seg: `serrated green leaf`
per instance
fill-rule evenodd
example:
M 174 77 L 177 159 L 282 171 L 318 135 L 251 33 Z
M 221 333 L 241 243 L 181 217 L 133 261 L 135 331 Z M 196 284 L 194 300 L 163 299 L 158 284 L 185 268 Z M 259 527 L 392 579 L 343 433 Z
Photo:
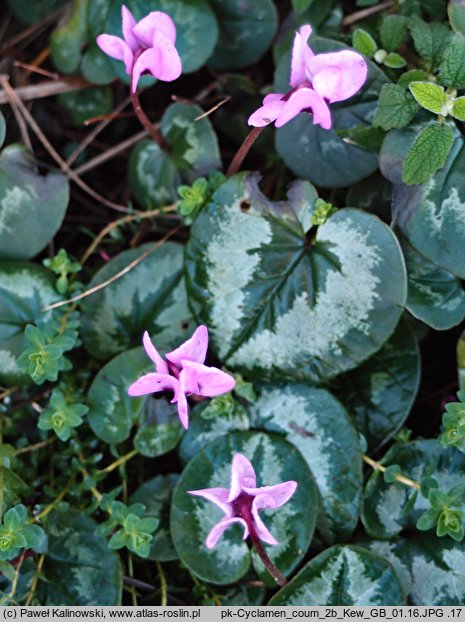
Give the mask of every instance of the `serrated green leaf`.
M 439 66 L 444 53 L 452 38 L 452 33 L 446 24 L 435 22 L 428 23 L 424 21 L 416 14 L 409 19 L 409 27 L 414 41 L 415 47 L 420 56 L 425 60 L 429 68 L 433 69 Z
M 268 604 L 274 606 L 326 605 L 333 606 L 401 605 L 405 603 L 402 586 L 390 563 L 379 555 L 370 554 L 362 548 L 352 545 L 346 546 L 336 545 L 314 557 L 288 584 L 272 597 Z
M 465 36 L 458 31 L 453 37 L 450 44 L 445 52 L 442 63 L 440 67 L 440 76 L 442 81 L 446 86 L 457 89 L 461 89 L 465 88 Z
M 230 369 L 246 370 L 252 379 L 287 381 L 322 381 L 355 366 L 370 356 L 391 334 L 398 320 L 405 295 L 404 269 L 396 241 L 388 228 L 375 217 L 359 210 L 343 209 L 337 211 L 318 227 L 310 248 L 305 236 L 316 199 L 314 189 L 306 182 L 295 182 L 288 192 L 289 201 L 275 204 L 266 199 L 258 188 L 258 177 L 241 173 L 231 178 L 220 187 L 194 223 L 186 250 L 187 285 L 191 304 L 199 321 L 208 325 L 212 348 Z M 381 275 L 386 269 L 391 276 L 387 279 Z M 388 296 L 386 282 L 392 288 Z M 379 260 L 382 247 L 383 263 Z
M 0 157 L 0 260 L 9 259 L 28 259 L 39 253 L 52 239 L 61 225 L 69 202 L 69 184 L 67 178 L 59 171 L 49 171 L 47 175 L 39 174 L 38 165 L 23 146 L 15 144 L 4 149 Z M 23 225 L 27 221 L 27 228 Z
M 284 506 L 272 514 L 261 514 L 263 520 L 280 544 L 272 547 L 265 545 L 268 555 L 284 575 L 289 574 L 299 563 L 308 549 L 316 521 L 317 507 L 316 487 L 307 464 L 297 449 L 278 436 L 255 432 L 233 432 L 207 445 L 184 469 L 173 494 L 171 513 L 171 532 L 176 549 L 182 562 L 198 577 L 212 583 L 221 585 L 235 582 L 247 573 L 251 559 L 261 579 L 272 585 L 272 581 L 255 552 L 251 555 L 247 546 L 242 540 L 243 530 L 235 524 L 228 529 L 213 549 L 207 551 L 204 541 L 213 525 L 225 515 L 218 507 L 199 497 L 188 495 L 186 491 L 214 487 L 229 487 L 231 464 L 234 453 L 243 453 L 252 463 L 256 472 L 258 486 L 271 485 L 290 480 L 298 481 L 296 492 Z
M 402 172 L 402 178 L 404 182 L 409 185 L 417 185 L 425 182 L 439 169 L 443 167 L 451 150 L 454 139 L 454 134 L 452 130 L 448 125 L 433 124 L 425 127 L 421 130 L 410 149 L 404 164 Z
M 357 29 L 353 32 L 352 39 L 352 43 L 354 48 L 363 54 L 370 58 L 373 57 L 378 48 L 376 41 L 373 38 L 368 32 L 362 29 Z
M 409 123 L 418 109 L 418 105 L 412 95 L 401 86 L 392 84 L 383 85 L 380 93 L 378 104 L 373 121 L 374 127 L 380 127 L 386 130 L 403 127 Z
M 328 542 L 349 538 L 358 521 L 362 481 L 361 452 L 357 433 L 344 408 L 328 391 L 304 385 L 288 384 L 278 387 L 266 386 L 262 387 L 260 396 L 253 406 L 251 411 L 253 427 L 282 435 L 300 451 L 312 472 L 319 490 L 323 508 L 318 520 L 318 528 Z M 344 472 L 344 479 L 338 478 L 334 474 Z
M 437 114 L 444 114 L 443 110 L 447 100 L 447 95 L 444 90 L 444 88 L 434 83 L 428 82 L 411 82 L 409 85 L 409 89 L 417 102 L 425 109 Z
M 380 35 L 382 47 L 388 52 L 393 52 L 398 49 L 405 39 L 407 32 L 407 19 L 401 15 L 387 15 L 383 20 L 380 29 Z
M 465 121 L 465 96 L 463 96 L 455 99 L 453 103 L 452 113 L 453 117 L 462 121 Z

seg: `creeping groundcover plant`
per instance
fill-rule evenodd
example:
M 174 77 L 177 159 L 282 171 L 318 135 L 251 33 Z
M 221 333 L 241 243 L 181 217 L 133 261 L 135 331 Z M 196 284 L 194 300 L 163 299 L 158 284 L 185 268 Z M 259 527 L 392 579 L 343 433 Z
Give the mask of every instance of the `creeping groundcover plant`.
M 1 21 L 3 58 L 0 86 L 0 605 L 196 605 L 380 605 L 465 605 L 465 6 L 460 1 L 278 0 L 88 0 L 9 0 Z

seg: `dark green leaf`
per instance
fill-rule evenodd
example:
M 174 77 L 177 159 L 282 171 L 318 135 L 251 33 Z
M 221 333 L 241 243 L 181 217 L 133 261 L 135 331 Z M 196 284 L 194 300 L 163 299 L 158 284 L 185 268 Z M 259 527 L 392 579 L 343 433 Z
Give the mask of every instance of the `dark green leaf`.
M 342 376 L 335 384 L 336 393 L 354 419 L 358 429 L 366 438 L 370 451 L 374 451 L 389 440 L 401 427 L 408 415 L 416 396 L 420 379 L 420 358 L 417 344 L 413 334 L 406 322 L 401 321 L 392 336 L 380 350 L 359 368 Z
M 269 601 L 270 606 L 327 605 L 331 606 L 344 605 L 354 606 L 393 605 L 403 605 L 405 601 L 402 586 L 390 563 L 380 555 L 372 554 L 357 546 L 343 546 L 337 545 L 326 550 L 308 562 L 296 576 Z
M 292 0 L 292 4 L 293 10 L 297 13 L 302 13 L 308 9 L 313 2 L 315 0 Z
M 359 517 L 362 482 L 362 458 L 357 433 L 344 408 L 328 391 L 304 385 L 289 384 L 279 387 L 263 387 L 259 398 L 253 406 L 252 417 L 254 427 L 281 434 L 301 452 L 313 474 L 318 487 L 323 507 L 323 512 L 318 521 L 318 527 L 325 538 L 330 541 L 347 539 L 355 528 Z M 340 477 L 339 473 L 344 473 L 344 478 Z
M 434 22 L 430 23 L 425 22 L 418 16 L 412 16 L 409 21 L 409 27 L 414 41 L 415 47 L 420 56 L 425 60 L 429 68 L 435 68 L 439 66 L 445 51 L 452 37 L 452 33 L 446 24 Z
M 221 585 L 238 581 L 247 572 L 250 562 L 250 554 L 246 544 L 242 540 L 243 530 L 236 525 L 228 529 L 214 548 L 208 551 L 203 543 L 210 530 L 223 516 L 223 512 L 216 506 L 203 499 L 189 495 L 186 491 L 214 487 L 229 487 L 231 462 L 235 452 L 243 453 L 252 463 L 256 472 L 258 486 L 271 485 L 290 480 L 298 481 L 297 491 L 283 507 L 267 514 L 262 513 L 263 520 L 280 544 L 265 547 L 269 556 L 283 574 L 287 575 L 298 565 L 308 549 L 315 525 L 317 510 L 317 497 L 312 475 L 300 453 L 289 443 L 277 436 L 254 432 L 233 432 L 207 445 L 185 468 L 174 491 L 171 512 L 171 531 L 174 543 L 181 560 L 191 571 L 202 579 L 212 583 Z M 269 576 L 265 571 L 257 555 L 253 552 L 252 557 L 254 565 L 262 580 L 269 581 Z
M 465 36 L 465 5 L 462 0 L 449 0 L 448 5 L 448 15 L 450 24 L 454 31 L 459 32 Z
M 404 268 L 397 241 L 390 230 L 374 216 L 361 211 L 350 209 L 339 210 L 317 229 L 310 246 L 305 238 L 316 197 L 314 189 L 306 182 L 296 182 L 289 190 L 290 202 L 271 203 L 258 189 L 256 176 L 241 174 L 230 179 L 218 189 L 209 205 L 200 213 L 191 230 L 191 237 L 186 249 L 187 275 L 190 300 L 198 320 L 209 327 L 212 347 L 228 367 L 244 370 L 261 379 L 320 381 L 354 367 L 367 358 L 389 338 L 398 320 L 406 297 Z
M 407 20 L 403 15 L 389 15 L 383 18 L 380 30 L 381 43 L 383 48 L 388 52 L 392 52 L 398 49 L 405 39 L 407 32 Z
M 36 255 L 51 241 L 61 225 L 69 201 L 69 185 L 67 179 L 61 172 L 50 171 L 45 176 L 40 174 L 34 161 L 25 148 L 20 145 L 12 145 L 4 149 L 0 157 L 0 259 L 28 259 Z
M 87 40 L 86 18 L 87 0 L 74 0 L 72 12 L 67 22 L 60 25 L 51 35 L 50 42 L 51 56 L 56 68 L 61 72 L 66 73 L 72 73 L 76 71 L 81 60 L 82 50 Z
M 417 103 L 409 92 L 399 85 L 389 84 L 383 85 L 379 97 L 379 101 L 373 121 L 374 127 L 380 127 L 386 130 L 403 127 L 409 123 L 419 108 Z
M 38 22 L 47 16 L 65 2 L 65 0 L 8 0 L 8 5 L 17 19 L 22 23 L 27 25 L 31 25 Z
M 369 58 L 373 57 L 378 48 L 376 41 L 373 38 L 368 32 L 362 29 L 357 29 L 353 32 L 352 39 L 352 43 L 354 48 Z
M 5 119 L 2 113 L 0 111 L 0 147 L 2 146 L 5 138 L 6 130 L 6 124 Z
M 145 404 L 144 413 L 141 418 L 139 428 L 134 439 L 134 446 L 142 455 L 152 458 L 165 454 L 175 448 L 181 439 L 183 430 L 180 423 L 176 404 L 172 404 L 163 399 L 148 399 Z
M 212 56 L 208 62 L 215 70 L 225 70 L 238 69 L 255 62 L 261 57 L 270 45 L 277 28 L 277 14 L 275 6 L 271 0 L 245 0 L 241 2 L 234 0 L 209 0 L 210 4 L 216 15 L 220 27 L 218 42 Z
M 450 126 L 436 123 L 427 126 L 422 129 L 416 138 L 409 151 L 402 170 L 402 178 L 405 183 L 409 185 L 414 185 L 421 184 L 427 181 L 435 172 L 443 167 L 451 150 L 454 140 L 454 133 Z
M 193 332 L 192 320 L 188 309 L 183 274 L 183 253 L 182 246 L 167 241 L 151 253 L 128 273 L 86 299 L 82 307 L 82 337 L 86 349 L 99 359 L 106 359 L 130 347 L 141 344 L 143 333 L 146 329 L 155 340 L 157 348 L 162 349 L 177 346 L 188 334 Z M 135 249 L 124 251 L 110 261 L 94 275 L 88 287 L 95 286 L 116 274 L 131 262 L 152 248 L 152 244 L 144 244 Z
M 86 120 L 105 115 L 110 113 L 113 108 L 113 94 L 110 87 L 98 86 L 100 87 L 74 90 L 70 92 L 60 94 L 57 99 L 60 105 L 66 112 L 72 123 L 77 126 L 82 126 Z
M 115 73 L 109 58 L 98 46 L 95 42 L 90 42 L 89 46 L 86 50 L 83 55 L 80 69 L 84 77 L 90 82 L 97 85 L 105 85 L 113 81 L 115 77 Z
M 151 140 L 145 139 L 139 142 L 131 154 L 129 164 L 129 178 L 132 191 L 137 202 L 144 208 L 148 210 L 167 205 L 174 202 L 177 197 L 176 189 L 181 180 L 175 164 L 168 155 L 156 144 Z
M 461 32 L 456 32 L 452 40 L 444 55 L 442 63 L 440 67 L 440 76 L 443 82 L 446 86 L 458 89 L 462 89 L 465 88 L 465 37 Z

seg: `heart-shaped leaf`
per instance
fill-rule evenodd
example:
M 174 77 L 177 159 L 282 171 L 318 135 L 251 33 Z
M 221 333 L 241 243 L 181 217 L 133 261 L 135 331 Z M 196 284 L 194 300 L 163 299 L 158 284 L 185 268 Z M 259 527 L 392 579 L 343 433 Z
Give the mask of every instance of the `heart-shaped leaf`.
M 420 379 L 420 359 L 418 347 L 415 337 L 406 322 L 401 321 L 394 333 L 381 349 L 360 367 L 337 379 L 334 385 L 334 390 L 353 418 L 358 429 L 365 437 L 371 451 L 375 451 L 395 434 L 407 418 L 417 393 Z
M 343 605 L 356 606 L 403 605 L 405 601 L 401 584 L 391 564 L 382 557 L 357 546 L 344 546 L 336 545 L 324 551 L 307 563 L 297 575 L 269 601 L 268 605 L 279 606 L 317 606 L 328 605 L 332 606 Z
M 455 542 L 449 538 L 440 539 L 426 535 L 418 535 L 409 539 L 398 538 L 390 542 L 371 541 L 368 545 L 370 550 L 382 556 L 392 564 L 412 605 L 456 606 L 465 604 L 465 552 L 462 544 Z
M 2 113 L 0 111 L 0 147 L 2 146 L 5 139 L 6 129 L 6 124 L 5 119 Z
M 373 117 L 381 86 L 388 81 L 386 76 L 375 64 L 366 59 L 369 70 L 368 77 L 362 89 L 349 100 L 330 105 L 333 124 L 333 129 L 325 130 L 315 124 L 309 114 L 303 113 L 276 131 L 276 149 L 286 164 L 296 176 L 307 179 L 320 186 L 333 188 L 351 185 L 366 177 L 375 171 L 378 165 L 377 154 L 346 143 L 335 130 L 352 128 L 361 124 L 369 125 Z M 280 57 L 275 76 L 275 87 L 277 92 L 285 93 L 289 90 L 290 52 Z M 322 38 L 311 38 L 310 45 L 316 53 L 351 49 L 341 43 Z
M 370 536 L 379 539 L 388 539 L 397 535 L 405 528 L 414 528 L 421 513 L 430 507 L 428 501 L 414 489 L 397 482 L 390 484 L 385 482 L 382 474 L 375 470 L 366 484 L 364 494 L 362 519 L 365 529 Z M 383 465 L 387 467 L 392 464 L 399 465 L 402 474 L 418 482 L 424 477 L 432 474 L 437 481 L 440 489 L 446 492 L 454 486 L 463 483 L 463 474 L 465 467 L 465 456 L 456 449 L 443 450 L 435 440 L 420 440 L 393 446 L 383 458 Z M 411 495 L 416 495 L 414 503 Z
M 60 172 L 50 171 L 44 176 L 38 172 L 36 163 L 24 147 L 16 144 L 5 148 L 0 157 L 0 259 L 28 259 L 36 255 L 50 242 L 61 225 L 69 201 L 69 185 L 65 176 Z
M 235 525 L 227 530 L 213 549 L 206 549 L 204 542 L 210 530 L 223 516 L 222 510 L 199 497 L 188 495 L 187 491 L 215 487 L 229 488 L 232 457 L 238 452 L 243 453 L 253 464 L 257 477 L 258 486 L 272 485 L 291 480 L 297 481 L 298 485 L 296 492 L 286 504 L 272 513 L 262 514 L 263 521 L 280 544 L 273 546 L 264 545 L 272 561 L 285 575 L 298 565 L 308 548 L 314 529 L 317 511 L 317 497 L 314 481 L 306 463 L 297 449 L 278 436 L 249 432 L 233 432 L 214 441 L 205 447 L 185 468 L 174 491 L 171 512 L 171 531 L 175 547 L 181 560 L 191 571 L 202 579 L 215 584 L 226 584 L 235 582 L 245 575 L 249 567 L 251 557 L 247 545 L 242 541 L 243 531 Z M 269 577 L 255 552 L 252 556 L 254 565 L 262 580 L 269 581 Z
M 94 356 L 100 359 L 106 359 L 133 346 L 140 344 L 145 330 L 155 337 L 156 345 L 162 351 L 178 345 L 192 329 L 192 319 L 188 309 L 182 269 L 183 253 L 182 246 L 168 242 L 157 248 L 129 272 L 96 293 L 86 298 L 82 306 L 82 326 L 81 333 L 85 347 Z M 110 278 L 151 248 L 154 244 L 146 244 L 134 249 L 125 251 L 114 258 L 95 274 L 88 286 L 93 287 Z
M 198 319 L 209 327 L 212 346 L 228 366 L 244 370 L 258 379 L 320 382 L 356 366 L 380 348 L 394 330 L 406 298 L 405 270 L 397 241 L 390 229 L 374 216 L 361 211 L 347 208 L 338 211 L 315 231 L 308 232 L 316 195 L 311 185 L 306 182 L 297 182 L 289 189 L 289 202 L 272 203 L 261 193 L 255 176 L 241 174 L 231 178 L 216 191 L 211 202 L 200 214 L 194 223 L 186 250 L 187 283 L 191 305 Z
M 285 435 L 286 439 L 298 448 L 313 473 L 321 498 L 324 511 L 318 522 L 318 526 L 325 538 L 331 541 L 348 538 L 357 524 L 360 508 L 362 488 L 362 454 L 358 440 L 358 435 L 344 408 L 328 391 L 305 385 L 289 384 L 279 387 L 263 387 L 259 398 L 254 404 L 252 410 L 252 421 L 255 427 Z
M 16 362 L 25 345 L 24 330 L 27 324 L 34 324 L 40 320 L 45 320 L 50 317 L 50 313 L 46 314 L 42 310 L 50 304 L 57 301 L 59 297 L 54 287 L 55 278 L 48 270 L 37 265 L 26 262 L 0 262 L 0 385 L 12 386 L 31 382 L 29 376 L 19 369 Z
M 462 278 L 465 277 L 465 255 L 463 251 L 465 244 L 465 185 L 462 172 L 465 166 L 465 145 L 462 137 L 457 129 L 453 127 L 454 141 L 445 165 L 426 183 L 416 186 L 407 186 L 402 180 L 402 170 L 405 158 L 420 128 L 415 126 L 411 128 L 389 132 L 384 142 L 380 154 L 380 167 L 383 175 L 393 183 L 394 189 L 392 209 L 394 222 L 402 231 L 412 246 L 424 256 L 435 264 Z
M 208 63 L 216 70 L 225 70 L 238 69 L 255 62 L 261 57 L 270 45 L 277 28 L 277 15 L 275 6 L 271 0 L 247 0 L 239 2 L 235 0 L 208 0 L 215 13 L 219 24 L 219 39 L 213 54 Z

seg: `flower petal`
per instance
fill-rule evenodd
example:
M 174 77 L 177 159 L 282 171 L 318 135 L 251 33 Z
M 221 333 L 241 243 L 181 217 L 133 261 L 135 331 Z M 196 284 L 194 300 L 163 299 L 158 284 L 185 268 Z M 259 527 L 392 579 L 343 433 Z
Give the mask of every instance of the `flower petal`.
M 238 523 L 242 525 L 244 529 L 244 533 L 243 538 L 244 540 L 248 537 L 249 533 L 247 525 L 244 519 L 236 517 L 231 518 L 227 517 L 222 519 L 221 521 L 214 525 L 209 533 L 205 542 L 206 547 L 209 549 L 213 548 L 217 543 L 219 539 L 226 529 L 235 523 Z
M 266 495 L 260 495 L 253 500 L 252 505 L 252 513 L 254 520 L 256 531 L 260 539 L 269 544 L 274 545 L 280 544 L 272 535 L 267 528 L 259 515 L 259 510 L 261 509 L 274 508 L 274 500 L 270 497 Z
M 186 394 L 180 385 L 178 385 L 178 389 L 175 396 L 171 402 L 177 402 L 178 414 L 182 425 L 186 430 L 188 429 L 189 419 L 188 421 L 189 409 Z
M 204 365 L 183 359 L 181 360 L 183 369 L 181 375 L 185 372 L 186 380 L 188 377 L 190 389 L 187 393 L 210 397 L 221 395 L 230 391 L 235 387 L 235 379 L 230 375 L 214 367 L 209 367 Z
M 255 127 L 263 127 L 274 121 L 278 116 L 286 103 L 282 100 L 283 94 L 268 94 L 263 101 L 263 105 L 250 116 L 248 120 L 248 124 Z
M 153 47 L 154 37 L 155 33 L 159 31 L 162 33 L 174 44 L 176 40 L 176 28 L 174 23 L 170 16 L 163 12 L 157 11 L 153 11 L 143 18 L 134 26 L 133 31 L 137 37 L 142 47 L 149 48 Z
M 349 50 L 344 50 L 338 52 L 324 53 L 315 55 L 307 61 L 306 66 L 307 70 L 311 76 L 313 87 L 319 94 L 330 102 L 341 101 L 349 98 L 355 94 L 363 85 L 367 77 L 368 68 L 364 58 L 356 52 Z
M 231 517 L 233 513 L 231 505 L 228 501 L 229 490 L 225 488 L 211 488 L 207 489 L 203 489 L 192 491 L 185 491 L 189 494 L 202 497 L 214 503 L 218 506 L 223 510 L 227 517 Z
M 143 337 L 143 345 L 146 352 L 149 357 L 155 364 L 157 373 L 162 374 L 169 374 L 168 366 L 166 362 L 160 355 L 154 346 L 150 339 L 149 333 L 145 330 Z
M 258 488 L 243 486 L 244 492 L 256 497 L 266 496 L 267 500 L 267 505 L 262 507 L 273 508 L 277 508 L 285 504 L 293 495 L 297 487 L 297 482 L 291 480 L 272 486 L 266 486 Z M 270 504 L 272 499 L 273 505 L 268 505 Z
M 166 374 L 154 373 L 148 373 L 132 383 L 128 389 L 128 394 L 131 396 L 139 396 L 168 390 L 173 391 L 175 395 L 178 391 L 178 380 L 172 376 Z
M 228 499 L 230 502 L 236 499 L 242 491 L 244 486 L 254 488 L 256 485 L 256 477 L 254 469 L 247 457 L 240 453 L 236 453 L 233 458 L 231 469 L 231 482 L 230 491 Z
M 293 87 L 297 87 L 306 81 L 305 66 L 305 60 L 313 55 L 313 52 L 307 44 L 307 41 L 312 31 L 312 27 L 309 25 L 303 25 L 295 35 L 292 52 L 291 63 L 290 85 Z
M 126 73 L 130 75 L 131 73 L 133 62 L 133 54 L 128 44 L 122 39 L 113 35 L 101 34 L 96 39 L 97 44 L 104 53 L 113 58 L 124 61 Z
M 203 363 L 205 359 L 208 346 L 208 330 L 206 326 L 202 325 L 197 328 L 192 337 L 172 352 L 165 354 L 166 358 L 180 369 L 182 368 L 182 359 L 199 363 Z
M 122 30 L 124 39 L 134 54 L 138 50 L 140 46 L 138 41 L 136 37 L 133 32 L 133 29 L 136 24 L 136 20 L 130 10 L 123 4 L 121 8 L 122 16 Z
M 311 110 L 313 115 L 313 124 L 319 124 L 325 129 L 330 129 L 332 124 L 331 121 L 331 114 L 328 106 L 324 100 L 317 92 L 310 88 L 304 87 L 296 90 L 285 103 L 283 109 L 277 118 L 275 124 L 279 128 L 303 111 Z

